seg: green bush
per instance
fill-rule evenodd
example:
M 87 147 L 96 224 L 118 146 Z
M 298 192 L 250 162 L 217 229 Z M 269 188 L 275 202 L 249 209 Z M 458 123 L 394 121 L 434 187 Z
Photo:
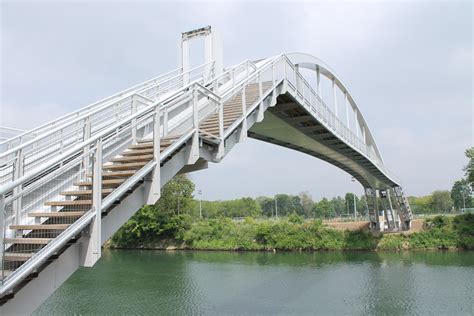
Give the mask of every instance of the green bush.
M 235 221 L 226 217 L 202 220 L 194 220 L 188 215 L 178 215 L 162 213 L 151 207 L 144 207 L 114 235 L 111 246 L 122 247 L 138 247 L 166 239 L 181 243 L 192 249 L 225 250 L 341 250 L 369 250 L 373 249 L 390 250 L 413 249 L 445 249 L 457 247 L 468 249 L 474 249 L 474 214 L 468 214 L 450 218 L 442 216 L 435 217 L 426 223 L 427 230 L 408 235 L 400 234 L 374 234 L 370 232 L 360 230 L 354 231 L 340 231 L 325 226 L 320 220 L 308 222 L 304 222 L 300 216 L 293 214 L 288 218 L 277 221 L 271 220 L 258 221 L 249 217 L 242 221 Z
M 467 249 L 474 250 L 474 214 L 466 214 L 460 215 L 455 217 L 453 221 L 453 227 L 454 231 L 458 234 L 459 242 L 459 247 Z

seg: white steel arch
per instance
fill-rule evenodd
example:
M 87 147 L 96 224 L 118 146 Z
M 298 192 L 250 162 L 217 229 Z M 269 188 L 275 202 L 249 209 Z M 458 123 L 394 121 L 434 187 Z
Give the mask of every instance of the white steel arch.
M 361 127 L 366 129 L 366 135 L 367 142 L 373 145 L 374 150 L 378 157 L 383 162 L 383 158 L 376 144 L 373 136 L 353 96 L 350 92 L 348 87 L 344 84 L 341 78 L 322 60 L 312 55 L 304 53 L 287 53 L 288 58 L 297 66 L 318 72 L 330 80 L 334 80 L 336 86 L 340 89 L 342 93 L 347 94 L 347 98 L 348 104 L 344 104 L 344 106 L 350 105 L 353 110 L 357 113 L 357 122 Z

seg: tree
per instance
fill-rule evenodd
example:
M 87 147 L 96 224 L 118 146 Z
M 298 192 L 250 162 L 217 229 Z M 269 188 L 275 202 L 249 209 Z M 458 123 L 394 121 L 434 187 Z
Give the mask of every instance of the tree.
M 331 210 L 331 204 L 329 200 L 325 198 L 323 198 L 323 199 L 314 205 L 313 210 L 314 216 L 317 218 L 325 218 L 330 214 Z
M 258 197 L 256 200 L 257 202 L 260 206 L 261 211 L 264 216 L 270 217 L 274 216 L 274 211 L 275 203 L 273 198 L 265 197 Z
M 454 207 L 458 210 L 462 209 L 463 208 L 468 208 L 472 207 L 472 192 L 471 187 L 466 179 L 462 179 L 457 181 L 456 181 L 453 186 L 451 192 L 451 198 L 453 201 Z
M 466 157 L 469 159 L 468 163 L 464 169 L 466 173 L 467 182 L 468 182 L 473 190 L 474 190 L 474 147 L 470 147 L 472 148 L 468 148 L 465 153 Z
M 359 208 L 359 200 L 357 196 L 352 193 L 346 193 L 345 198 L 345 204 L 346 212 L 352 215 L 354 214 L 354 197 L 355 199 L 355 204 L 357 207 L 357 212 L 360 213 L 365 209 L 365 205 L 363 208 Z
M 308 191 L 304 191 L 299 194 L 299 199 L 300 197 L 301 204 L 304 214 L 307 218 L 311 217 L 311 214 L 315 203 L 314 202 L 312 199 L 312 197 Z
M 357 212 L 360 214 L 364 215 L 368 215 L 367 204 L 367 200 L 365 195 L 363 195 L 357 200 L 356 198 L 357 208 Z
M 162 188 L 161 192 L 161 196 L 155 205 L 157 207 L 163 212 L 171 212 L 175 214 L 185 213 L 189 213 L 192 208 L 191 208 L 193 197 L 193 193 L 195 189 L 195 184 L 184 175 L 177 175 L 172 179 Z
M 434 213 L 443 213 L 450 212 L 453 206 L 453 202 L 451 198 L 451 195 L 449 191 L 434 191 L 432 194 L 432 202 L 431 207 Z
M 179 235 L 190 226 L 191 217 L 182 213 L 188 213 L 192 209 L 193 199 L 192 194 L 194 190 L 194 183 L 183 175 L 179 175 L 168 182 L 161 190 L 161 196 L 155 205 L 146 205 L 139 210 L 115 233 L 112 239 L 117 245 L 127 246 L 128 245 L 136 245 L 143 242 L 152 241 L 160 237 L 174 237 Z M 177 214 L 181 211 L 181 215 Z
M 413 213 L 418 214 L 424 214 L 433 213 L 432 204 L 433 204 L 433 200 L 431 195 L 427 195 L 429 196 L 415 197 L 408 197 L 409 202 L 413 211 Z
M 347 210 L 346 206 L 345 201 L 342 197 L 338 196 L 330 200 L 331 206 L 331 211 L 329 215 L 331 217 L 333 217 L 347 214 Z

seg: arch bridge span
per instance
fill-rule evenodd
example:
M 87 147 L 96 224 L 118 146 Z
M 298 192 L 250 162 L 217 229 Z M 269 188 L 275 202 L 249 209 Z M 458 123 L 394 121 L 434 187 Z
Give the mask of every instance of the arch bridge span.
M 353 97 L 337 75 L 322 61 L 310 55 L 296 53 L 274 56 L 254 62 L 248 60 L 224 69 L 217 37 L 208 27 L 182 34 L 182 67 L 161 76 L 154 78 L 54 121 L 0 143 L 0 246 L 2 263 L 0 278 L 0 312 L 5 313 L 30 313 L 80 266 L 93 266 L 100 257 L 102 244 L 143 205 L 155 203 L 159 199 L 161 187 L 175 175 L 207 168 L 209 162 L 221 162 L 234 146 L 250 137 L 302 152 L 328 162 L 352 175 L 365 188 L 372 229 L 406 230 L 410 228 L 411 211 L 398 179 L 387 170 L 373 136 Z M 189 70 L 189 41 L 203 35 L 206 45 L 206 63 Z M 322 79 L 331 80 L 332 96 L 321 98 L 321 84 Z M 300 72 L 300 68 L 313 69 L 316 83 L 313 87 Z M 343 100 L 336 99 L 342 94 Z

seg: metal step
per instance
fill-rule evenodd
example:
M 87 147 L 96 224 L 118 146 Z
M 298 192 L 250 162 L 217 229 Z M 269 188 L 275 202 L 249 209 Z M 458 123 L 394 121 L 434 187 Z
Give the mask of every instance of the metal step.
M 103 167 L 104 170 L 132 170 L 139 169 L 143 167 L 148 163 L 146 162 L 138 162 L 134 163 L 130 163 L 105 165 Z
M 5 238 L 4 241 L 5 244 L 34 244 L 38 245 L 50 243 L 49 242 L 54 239 L 52 238 L 29 238 L 26 237 L 22 238 Z
M 102 180 L 102 186 L 113 186 L 123 184 L 121 183 L 125 182 L 125 179 L 110 179 L 106 180 Z M 74 183 L 74 185 L 79 186 L 92 186 L 94 182 L 90 181 L 81 181 L 83 182 L 78 182 Z
M 15 230 L 63 230 L 68 229 L 66 228 L 70 226 L 70 224 L 40 224 L 36 225 L 32 224 L 34 225 L 9 225 L 10 229 Z
M 47 217 L 52 218 L 52 217 L 56 218 L 73 217 L 79 217 L 85 214 L 85 211 L 70 211 L 68 212 L 37 212 L 29 213 L 28 216 L 31 217 Z
M 126 171 L 107 172 L 103 172 L 102 174 L 102 178 L 127 178 L 133 176 L 134 173 L 135 175 L 135 171 L 128 171 L 128 170 Z M 90 173 L 89 173 L 85 175 L 87 176 L 85 177 L 92 178 L 92 174 Z
M 92 200 L 68 200 L 64 201 L 51 201 L 45 202 L 45 205 L 50 206 L 85 206 L 92 205 Z
M 152 160 L 155 157 L 152 155 L 142 155 L 138 156 L 132 156 L 120 157 L 111 159 L 112 162 L 126 162 L 124 163 L 131 162 L 137 162 L 144 161 L 148 162 Z
M 74 191 L 64 191 L 60 193 L 61 195 L 66 196 L 80 196 L 82 197 L 87 196 L 91 196 L 93 192 L 91 191 L 93 190 L 78 190 Z M 102 189 L 102 195 L 106 195 L 111 193 L 115 189 Z
M 3 255 L 3 260 L 12 262 L 10 261 L 24 262 L 30 259 L 34 254 L 35 253 L 17 253 L 5 252 Z

